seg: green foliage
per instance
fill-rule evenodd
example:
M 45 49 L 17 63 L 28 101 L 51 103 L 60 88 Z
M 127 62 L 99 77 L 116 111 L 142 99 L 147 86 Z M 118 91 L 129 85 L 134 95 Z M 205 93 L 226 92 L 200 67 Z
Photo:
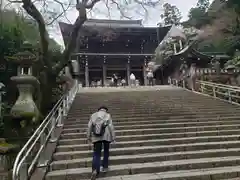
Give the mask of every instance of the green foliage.
M 164 11 L 163 15 L 162 13 L 161 15 L 161 19 L 163 19 L 164 23 L 164 25 L 179 25 L 182 18 L 181 14 L 178 8 L 174 5 L 168 4 L 170 3 L 166 3 L 163 5 Z
M 35 22 L 31 19 L 21 16 L 23 15 L 18 14 L 14 11 L 6 10 L 8 11 L 2 11 L 1 13 L 0 37 L 9 37 L 8 41 L 13 42 L 11 43 L 19 46 L 22 45 L 24 39 L 24 41 L 26 41 L 30 42 L 33 46 L 38 47 L 39 45 L 39 39 L 40 39 L 38 27 L 36 22 Z M 56 43 L 56 41 L 50 38 L 49 43 L 49 49 L 51 50 L 55 50 L 60 51 L 60 45 Z M 4 31 L 5 31 L 5 35 L 1 33 L 1 28 L 3 32 Z M 8 46 L 4 46 L 7 47 L 4 49 L 9 49 Z M 16 47 L 17 51 L 19 47 Z M 1 52 L 0 52 L 1 55 L 3 53 Z
M 7 103 L 1 102 L 0 101 L 1 105 L 1 110 L 0 125 L 0 137 L 4 137 L 4 133 L 5 135 L 4 131 L 6 131 L 6 127 L 4 122 L 4 118 L 6 114 L 7 115 L 10 109 L 10 107 Z
M 205 11 L 206 12 L 210 5 L 210 1 L 208 0 L 198 0 L 197 4 L 197 8 L 199 8 Z
M 229 66 L 233 66 L 232 65 L 236 67 L 240 68 L 240 57 L 239 53 L 236 53 L 234 57 L 232 57 L 234 58 L 228 61 L 227 62 L 225 65 L 225 67 Z
M 209 18 L 206 13 L 204 9 L 197 7 L 195 8 L 191 8 L 188 17 L 189 15 L 188 25 L 192 26 L 198 29 L 199 29 L 203 26 L 207 24 L 209 22 Z
M 188 17 L 189 17 L 189 19 L 186 24 L 189 26 L 192 26 L 198 29 L 199 29 L 203 26 L 209 23 L 210 19 L 208 16 L 207 11 L 208 8 L 210 3 L 209 4 L 209 0 L 198 0 L 197 6 L 195 7 L 190 9 Z
M 230 48 L 227 42 L 227 39 L 218 39 L 216 40 L 210 39 L 200 42 L 197 46 L 197 49 L 201 52 L 207 52 L 211 53 L 212 52 L 217 53 L 217 52 L 221 53 L 223 52 L 227 52 L 229 49 Z
M 227 2 L 223 2 L 222 5 L 214 4 L 213 6 L 209 6 L 209 0 L 198 0 L 197 6 L 191 9 L 189 13 L 189 20 L 183 24 L 186 26 L 193 26 L 204 31 L 207 35 L 205 39 L 200 43 L 198 45 L 197 50 L 205 52 L 224 52 L 232 56 L 236 49 L 240 49 L 240 0 L 228 0 Z
M 240 13 L 240 1 L 238 0 L 229 0 L 225 3 L 227 3 L 227 7 L 232 8 L 234 8 L 236 12 L 238 12 L 239 15 Z
M 5 56 L 7 56 L 12 55 L 18 51 L 22 43 L 24 38 L 23 35 L 22 31 L 20 30 L 16 24 L 2 24 L 2 26 L 0 26 L 0 57 L 2 61 Z

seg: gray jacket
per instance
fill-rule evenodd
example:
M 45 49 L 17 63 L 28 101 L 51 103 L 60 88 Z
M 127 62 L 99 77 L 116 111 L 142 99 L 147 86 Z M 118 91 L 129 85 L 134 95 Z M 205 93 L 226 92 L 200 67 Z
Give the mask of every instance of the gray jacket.
M 111 115 L 109 113 L 100 110 L 100 111 L 93 113 L 90 118 L 88 125 L 87 132 L 87 139 L 92 141 L 93 143 L 99 141 L 106 141 L 110 142 L 115 141 L 115 134 L 114 127 L 112 121 Z M 108 121 L 108 126 L 106 127 L 104 135 L 101 137 L 97 137 L 93 135 L 92 128 L 92 124 L 95 123 L 96 120 L 100 118 L 103 119 L 107 121 Z

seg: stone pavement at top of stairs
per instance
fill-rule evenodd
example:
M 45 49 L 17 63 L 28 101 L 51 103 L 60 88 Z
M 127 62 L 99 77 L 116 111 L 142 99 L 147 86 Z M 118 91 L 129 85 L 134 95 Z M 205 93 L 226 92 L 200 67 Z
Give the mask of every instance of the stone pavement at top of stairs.
M 85 131 L 90 114 L 103 104 L 109 107 L 115 127 L 117 136 L 117 143 L 111 147 L 110 166 L 110 171 L 106 174 L 101 174 L 100 180 L 228 180 L 240 180 L 235 178 L 240 176 L 240 110 L 239 106 L 232 105 L 225 102 L 197 94 L 178 88 L 170 86 L 153 86 L 155 87 L 82 88 L 77 95 L 65 121 L 64 127 L 50 166 L 50 170 L 46 176 L 46 180 L 88 180 L 91 174 L 92 147 L 87 144 Z

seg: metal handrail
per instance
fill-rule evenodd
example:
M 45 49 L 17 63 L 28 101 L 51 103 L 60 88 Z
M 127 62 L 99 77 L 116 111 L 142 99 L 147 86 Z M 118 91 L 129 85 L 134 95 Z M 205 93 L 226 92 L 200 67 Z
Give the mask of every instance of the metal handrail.
M 234 86 L 222 84 L 210 82 L 206 81 L 198 80 L 195 82 L 199 83 L 213 86 L 224 87 L 227 89 L 240 89 L 240 87 L 238 86 Z
M 233 104 L 240 105 L 240 87 L 238 86 L 234 86 L 216 83 L 206 81 L 202 81 L 198 80 L 195 83 L 199 85 L 199 89 L 194 89 L 193 91 L 197 92 L 223 100 Z M 188 88 L 186 86 L 186 82 L 183 80 L 178 80 L 169 78 L 169 84 L 172 85 L 184 88 Z
M 78 83 L 76 79 L 73 87 L 64 95 L 63 95 L 43 121 L 20 151 L 17 156 L 14 163 L 12 176 L 13 180 L 27 180 L 31 176 L 33 172 L 35 167 L 44 167 L 48 165 L 50 160 L 45 158 L 45 154 L 46 154 L 45 150 L 48 143 L 52 143 L 57 141 L 56 135 L 56 129 L 63 126 L 62 120 L 64 116 L 66 116 L 75 97 L 78 90 Z M 40 142 L 40 148 L 38 146 Z

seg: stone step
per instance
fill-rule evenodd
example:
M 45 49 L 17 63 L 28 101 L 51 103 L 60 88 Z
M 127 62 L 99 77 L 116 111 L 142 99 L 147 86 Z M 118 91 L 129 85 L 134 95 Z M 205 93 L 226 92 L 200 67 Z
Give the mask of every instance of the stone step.
M 153 162 L 162 162 L 166 161 L 190 159 L 205 158 L 215 157 L 238 156 L 239 154 L 240 148 L 230 148 L 228 149 L 216 149 L 206 150 L 178 152 L 169 152 L 149 154 L 126 155 L 118 156 L 114 156 L 110 158 L 110 160 L 109 164 L 111 165 L 128 164 L 138 163 Z M 75 159 L 69 160 L 65 160 L 53 161 L 51 164 L 51 170 L 60 170 L 67 169 L 80 168 L 91 167 L 92 163 L 92 157 L 87 158 Z
M 225 106 L 219 107 L 212 107 L 208 105 L 205 105 L 205 107 L 202 107 L 198 105 L 193 105 L 181 107 L 170 107 L 161 105 L 157 105 L 154 107 L 144 107 L 136 109 L 133 109 L 130 107 L 121 108 L 121 110 L 118 110 L 114 109 L 114 106 L 108 107 L 109 108 L 109 112 L 114 115 L 123 114 L 123 113 L 130 114 L 138 112 L 143 114 L 144 113 L 164 113 L 178 111 L 178 112 L 182 112 L 186 111 L 191 110 L 198 112 L 221 112 L 222 109 L 226 110 L 226 112 L 238 112 L 240 109 L 240 108 L 233 108 L 235 107 L 230 108 Z M 89 113 L 92 113 L 96 111 L 98 107 L 93 109 L 85 109 L 82 107 L 77 107 L 79 108 L 74 110 L 72 109 L 70 110 L 68 115 L 76 115 L 74 114 L 85 116 L 89 115 Z
M 240 166 L 234 166 L 236 167 L 228 166 L 227 167 L 207 168 L 202 169 L 186 170 L 169 171 L 160 173 L 150 173 L 144 174 L 128 175 L 111 177 L 99 178 L 99 180 L 181 180 L 221 180 L 240 180 L 240 178 L 238 178 L 240 171 Z
M 218 125 L 230 125 L 239 123 L 239 120 L 217 121 L 211 121 L 193 122 L 182 122 L 174 123 L 162 122 L 160 119 L 158 123 L 154 123 L 148 124 L 150 123 L 143 124 L 125 125 L 119 125 L 117 124 L 114 126 L 115 130 L 126 130 L 131 129 L 129 130 L 137 129 L 154 128 L 158 128 L 175 127 L 184 127 L 195 126 L 199 126 Z M 86 129 L 86 124 L 83 126 L 82 124 L 78 126 L 76 125 L 75 124 L 75 128 L 64 128 L 63 132 L 62 132 L 63 134 L 70 133 L 75 133 L 84 132 Z
M 198 143 L 203 142 L 212 142 L 231 141 L 236 141 L 240 139 L 240 135 L 225 135 L 223 136 L 211 136 L 191 137 L 179 138 L 159 139 L 146 140 L 132 141 L 134 140 L 128 141 L 121 141 L 116 144 L 112 145 L 111 144 L 112 148 L 125 148 L 129 147 L 148 146 L 168 145 L 181 144 L 188 144 L 198 142 Z M 62 145 L 57 147 L 57 152 L 79 151 L 84 151 L 89 150 L 89 144 L 78 144 L 74 145 Z
M 224 130 L 206 131 L 191 132 L 187 132 L 165 133 L 147 134 L 141 135 L 132 135 L 118 136 L 117 139 L 118 142 L 124 141 L 128 141 L 130 140 L 134 141 L 145 140 L 145 141 L 151 139 L 163 139 L 165 138 L 169 140 L 169 138 L 177 138 L 192 137 L 211 136 L 215 136 L 220 135 L 218 136 L 229 135 L 239 135 L 240 133 L 239 129 L 235 129 L 233 130 Z M 60 139 L 58 143 L 60 144 L 58 145 L 69 145 L 82 144 L 86 144 L 87 142 L 86 137 L 82 137 L 84 138 L 74 139 Z
M 183 104 L 178 102 L 178 103 L 174 105 L 172 102 L 163 102 L 159 101 L 159 104 L 150 104 L 145 102 L 145 104 L 129 104 L 129 106 L 134 106 L 130 108 L 126 107 L 126 104 L 120 104 L 120 103 L 115 105 L 107 104 L 107 105 L 111 111 L 112 112 L 134 112 L 139 110 L 144 111 L 152 111 L 167 110 L 167 109 L 171 110 L 175 110 L 179 107 L 194 109 L 194 108 L 198 108 L 198 107 L 203 110 L 208 110 L 208 108 L 217 110 L 222 108 L 226 108 L 228 110 L 239 110 L 239 106 L 234 105 L 234 106 L 228 105 L 230 104 L 222 105 L 218 105 L 212 106 L 208 104 L 200 103 L 191 103 L 184 105 Z M 86 112 L 87 111 L 96 111 L 96 107 L 98 106 L 94 105 L 93 107 L 90 107 L 86 105 L 78 104 L 80 105 L 73 108 L 72 106 L 70 113 L 72 111 L 78 111 L 82 113 Z M 157 109 L 152 109 L 154 107 Z
M 182 170 L 186 170 L 195 169 L 199 170 L 203 168 L 210 168 L 217 167 L 232 166 L 232 168 L 240 164 L 240 156 L 232 156 L 230 157 L 225 157 L 207 158 L 193 159 L 181 160 L 167 161 L 161 162 L 141 163 L 137 163 L 111 166 L 110 170 L 105 174 L 103 175 L 108 176 L 131 175 L 145 173 L 154 173 L 171 171 Z M 91 168 L 78 168 L 74 169 L 68 169 L 49 172 L 47 175 L 46 180 L 53 180 L 68 179 L 74 180 L 85 179 L 89 178 L 91 175 Z M 240 168 L 238 171 L 240 172 Z
M 148 153 L 170 152 L 189 151 L 200 150 L 209 149 L 230 148 L 236 148 L 240 147 L 240 141 L 223 141 L 219 142 L 209 142 L 199 143 L 181 144 L 169 145 L 149 146 L 136 147 L 118 148 L 113 148 L 111 151 L 111 156 L 128 155 L 132 155 Z M 53 155 L 53 159 L 56 160 L 65 160 L 81 158 L 89 157 L 93 154 L 92 153 L 90 149 L 92 148 L 89 144 L 89 150 L 85 151 L 78 151 L 62 152 L 58 152 Z
M 160 93 L 153 93 L 151 94 L 148 92 L 144 93 L 139 93 L 135 94 L 131 93 L 125 94 L 125 95 L 121 93 L 115 93 L 114 97 L 113 95 L 112 97 L 111 94 L 97 94 L 93 95 L 93 94 L 86 96 L 78 96 L 77 95 L 76 100 L 83 100 L 81 101 L 85 104 L 93 105 L 92 102 L 100 103 L 103 102 L 107 102 L 114 103 L 121 102 L 124 100 L 126 100 L 126 102 L 130 102 L 131 100 L 136 102 L 138 99 L 141 103 L 142 102 L 145 100 L 157 101 L 156 97 L 157 97 L 163 101 L 185 100 L 188 101 L 195 100 L 199 100 L 208 101 L 214 103 L 216 103 L 218 100 L 211 97 L 202 96 L 202 97 L 197 94 L 197 96 L 193 95 L 190 93 L 182 94 L 182 92 L 172 95 L 172 93 L 168 94 Z M 220 104 L 224 104 L 224 102 L 220 102 Z M 121 97 L 121 98 L 118 97 L 122 96 Z M 97 97 L 98 99 L 95 98 Z
M 149 112 L 149 113 L 137 111 L 133 113 L 124 113 L 124 112 L 117 114 L 111 114 L 112 116 L 117 118 L 118 117 L 124 118 L 125 117 L 135 117 L 150 116 L 148 115 L 155 116 L 170 116 L 187 115 L 198 115 L 204 113 L 207 115 L 215 114 L 216 116 L 216 112 L 218 114 L 240 114 L 239 111 L 229 111 L 223 112 L 222 109 L 218 111 L 210 111 L 212 110 L 206 111 L 200 111 L 190 112 L 189 113 L 190 109 L 185 109 L 187 110 L 179 111 L 180 110 L 170 111 L 166 110 L 166 112 Z M 81 113 L 77 113 L 77 112 L 73 114 L 67 114 L 70 116 L 78 116 L 85 117 L 90 118 L 88 117 L 92 114 L 90 112 L 84 115 Z
M 158 104 L 160 107 L 164 107 L 175 108 L 187 102 L 188 103 L 183 106 L 189 107 L 193 106 L 194 107 L 198 106 L 202 108 L 206 108 L 206 106 L 204 106 L 204 104 L 212 108 L 214 107 L 212 106 L 220 107 L 235 108 L 239 108 L 239 106 L 233 105 L 226 103 L 227 102 L 221 103 L 220 101 L 212 102 L 212 100 L 205 101 L 201 99 L 199 100 L 186 98 L 185 100 L 178 99 L 172 100 L 162 100 L 164 99 L 158 100 L 152 100 L 146 99 L 142 101 L 138 100 L 134 101 L 129 101 L 129 99 L 124 99 L 122 98 L 120 102 L 117 102 L 113 103 L 111 99 L 105 100 L 101 102 L 93 102 L 89 104 L 84 103 L 83 100 L 79 100 L 79 102 L 75 101 L 72 105 L 72 109 L 96 110 L 96 108 L 104 104 L 110 107 L 114 110 L 128 110 L 141 109 L 144 107 L 150 108 L 151 107 L 156 107 Z M 136 105 L 131 108 L 132 109 L 127 109 L 127 107 L 133 106 L 131 105 Z M 174 105 L 173 101 L 174 102 L 176 103 Z
M 207 131 L 216 130 L 229 130 L 238 129 L 240 128 L 240 124 L 233 124 L 229 125 L 216 125 L 200 126 L 182 127 L 169 127 L 161 128 L 155 127 L 157 128 L 136 129 L 130 130 L 132 129 L 124 130 L 116 130 L 115 132 L 116 136 L 127 135 L 138 135 L 143 134 L 141 135 L 148 134 L 164 133 L 177 132 L 195 132 L 203 130 Z M 79 133 L 69 133 L 61 134 L 61 138 L 67 139 L 76 138 L 81 138 L 86 137 L 86 129 Z
M 219 117 L 217 118 L 232 117 L 239 117 L 239 115 L 237 114 L 217 114 L 210 114 L 206 115 L 205 113 L 200 113 L 202 114 L 191 114 L 185 115 L 181 114 L 175 115 L 174 114 L 168 115 L 160 115 L 152 116 L 152 114 L 150 118 L 148 117 L 151 115 L 140 116 L 141 117 L 136 116 L 130 117 L 129 116 L 125 117 L 118 117 L 114 116 L 112 117 L 115 122 L 115 120 L 120 121 L 127 121 L 127 122 L 138 119 L 140 120 L 144 120 L 149 119 L 149 121 L 158 119 L 185 119 L 183 118 L 189 119 L 204 118 L 208 117 L 209 118 Z M 77 116 L 73 117 L 72 115 L 72 117 L 66 120 L 65 123 L 66 124 L 76 123 L 76 121 L 85 122 L 87 123 L 89 120 L 90 116 L 88 117 L 80 117 Z
M 213 104 L 226 105 L 227 103 L 223 101 L 209 97 L 202 96 L 196 95 L 198 96 L 193 96 L 189 93 L 184 95 L 184 94 L 178 95 L 180 94 L 175 94 L 174 96 L 171 94 L 166 94 L 166 95 L 159 93 L 150 95 L 149 92 L 146 97 L 142 94 L 138 94 L 137 96 L 133 97 L 133 94 L 125 96 L 117 93 L 115 97 L 99 95 L 95 96 L 96 97 L 92 96 L 91 95 L 87 97 L 81 96 L 76 97 L 76 102 L 75 100 L 73 104 L 78 104 L 85 105 L 94 106 L 94 103 L 98 104 L 105 103 L 118 104 L 124 102 L 128 103 L 126 104 L 137 102 L 145 103 L 148 102 L 159 102 L 160 99 L 162 102 L 166 102 L 179 101 L 179 102 L 183 101 L 192 103 L 196 101 L 197 102 L 211 102 L 211 104 Z M 156 96 L 157 97 L 159 98 L 157 100 Z
M 120 115 L 125 114 L 130 115 L 137 112 L 138 113 L 142 115 L 143 114 L 151 114 L 151 113 L 155 114 L 160 113 L 164 114 L 168 114 L 176 111 L 182 113 L 180 112 L 185 112 L 188 110 L 193 110 L 197 113 L 201 112 L 205 112 L 209 113 L 216 112 L 221 113 L 223 108 L 224 110 L 225 108 L 226 112 L 233 113 L 235 112 L 236 114 L 240 109 L 240 108 L 230 108 L 230 109 L 223 107 L 214 107 L 216 108 L 205 106 L 206 107 L 202 107 L 196 106 L 197 107 L 189 106 L 190 107 L 185 106 L 181 109 L 177 108 L 172 108 L 165 106 L 163 107 L 159 106 L 156 108 L 152 107 L 148 109 L 147 107 L 143 107 L 138 109 L 131 110 L 127 109 L 126 110 L 120 109 L 122 110 L 117 110 L 109 108 L 109 112 L 113 115 Z M 79 109 L 73 110 L 70 111 L 68 115 L 74 115 L 89 116 L 89 113 L 95 112 L 96 110 L 97 109 L 89 110 L 91 109 L 83 110 L 83 109 L 79 107 Z
M 112 116 L 112 119 L 124 119 L 129 120 L 149 118 L 150 120 L 158 118 L 159 119 L 180 119 L 187 118 L 185 119 L 196 118 L 202 118 L 207 117 L 211 118 L 216 117 L 229 117 L 227 116 L 234 117 L 239 117 L 240 115 L 240 113 L 216 113 L 206 113 L 204 112 L 200 113 L 192 114 L 194 113 L 189 113 L 173 114 L 175 113 L 169 114 L 147 114 L 140 116 L 136 115 L 136 117 L 134 114 L 130 116 Z M 85 121 L 85 122 L 89 120 L 90 116 L 76 116 L 78 115 L 70 117 L 65 121 L 69 123 L 74 122 L 77 120 L 81 119 L 81 121 Z M 151 116 L 151 118 L 148 117 Z
M 132 109 L 132 107 L 130 107 L 135 105 L 132 105 L 128 107 L 125 106 L 125 107 L 118 110 L 118 109 L 115 108 L 120 105 L 110 106 L 108 105 L 109 112 L 113 114 L 119 113 L 117 114 L 125 113 L 129 114 L 137 112 L 148 113 L 152 113 L 157 112 L 162 113 L 170 111 L 180 111 L 193 110 L 197 112 L 200 111 L 215 111 L 217 112 L 223 110 L 221 109 L 226 109 L 226 111 L 233 111 L 237 112 L 239 109 L 240 108 L 232 107 L 230 108 L 226 106 L 219 106 L 221 107 L 216 106 L 215 108 L 209 105 L 202 106 L 197 104 L 193 105 L 183 106 L 184 107 L 179 106 L 171 107 L 166 104 L 165 106 L 156 104 L 155 106 L 151 106 L 147 107 L 148 106 L 143 106 L 140 108 Z M 91 113 L 96 111 L 99 106 L 92 109 L 87 108 L 86 110 L 84 107 L 79 106 L 78 109 L 73 110 L 72 108 L 70 111 L 70 115 L 74 114 L 75 113 L 83 115 L 86 115 L 91 112 Z
M 197 118 L 192 118 L 186 119 L 188 118 L 183 118 L 177 119 L 179 118 L 169 119 L 163 119 L 155 118 L 153 119 L 150 117 L 146 119 L 145 117 L 143 118 L 131 118 L 131 120 L 126 121 L 126 119 L 116 119 L 114 118 L 113 122 L 115 126 L 121 126 L 138 125 L 160 123 L 184 123 L 191 122 L 195 123 L 199 122 L 216 121 L 228 121 L 237 120 L 240 118 L 236 116 L 217 117 L 216 116 L 214 117 L 209 117 Z M 66 120 L 65 121 L 67 122 L 64 122 L 64 129 L 73 129 L 77 127 L 85 127 L 85 129 L 87 125 L 89 120 L 84 121 L 81 119 L 76 119 L 74 123 L 71 122 L 71 123 Z
M 187 101 L 186 107 L 191 107 L 191 105 L 195 106 L 198 105 L 204 108 L 204 104 L 211 107 L 215 105 L 217 106 L 215 107 L 223 107 L 228 106 L 228 108 L 233 107 L 240 108 L 235 105 L 230 105 L 229 107 L 227 103 L 212 102 L 211 100 L 206 101 L 199 99 L 201 100 L 195 99 L 188 99 L 188 98 L 184 100 L 179 99 L 171 100 L 166 100 L 168 99 L 162 100 L 156 100 L 146 99 L 142 101 L 138 100 L 134 101 L 122 98 L 121 101 L 122 102 L 114 102 L 116 103 L 111 102 L 111 99 L 106 100 L 102 102 L 92 102 L 91 104 L 87 104 L 83 102 L 73 103 L 73 105 L 79 105 L 81 108 L 86 109 L 95 109 L 95 108 L 105 104 L 106 105 L 110 107 L 114 107 L 111 109 L 121 110 L 121 106 L 122 107 L 127 110 L 126 106 L 130 107 L 132 105 L 137 105 L 132 107 L 134 108 L 132 109 L 136 109 L 144 107 L 144 106 L 149 107 L 153 107 L 157 105 L 164 107 L 163 104 L 165 104 L 166 104 L 166 107 L 171 107 L 175 107 Z M 78 109 L 78 106 L 72 107 Z M 173 102 L 176 102 L 174 106 Z M 163 103 L 162 105 L 161 102 Z M 126 105 L 125 107 L 124 104 Z
M 159 99 L 160 100 L 165 103 L 174 102 L 172 101 L 182 102 L 182 101 L 191 103 L 198 102 L 208 102 L 212 104 L 224 105 L 228 104 L 226 102 L 215 99 L 210 97 L 206 97 L 202 96 L 194 97 L 188 94 L 186 95 L 175 95 L 177 96 L 167 95 L 165 96 L 158 93 L 159 94 L 154 94 L 153 96 L 149 95 L 147 97 L 139 94 L 138 97 L 127 96 L 123 96 L 119 95 L 116 97 L 105 96 L 99 97 L 100 96 L 92 97 L 76 97 L 76 101 L 73 102 L 73 105 L 78 104 L 84 105 L 88 105 L 93 108 L 94 104 L 99 104 L 103 103 L 116 104 L 120 104 L 124 102 L 127 104 L 135 103 L 140 102 L 141 104 L 145 104 L 146 102 L 155 103 L 159 103 Z M 121 97 L 121 98 L 118 97 L 122 96 Z

